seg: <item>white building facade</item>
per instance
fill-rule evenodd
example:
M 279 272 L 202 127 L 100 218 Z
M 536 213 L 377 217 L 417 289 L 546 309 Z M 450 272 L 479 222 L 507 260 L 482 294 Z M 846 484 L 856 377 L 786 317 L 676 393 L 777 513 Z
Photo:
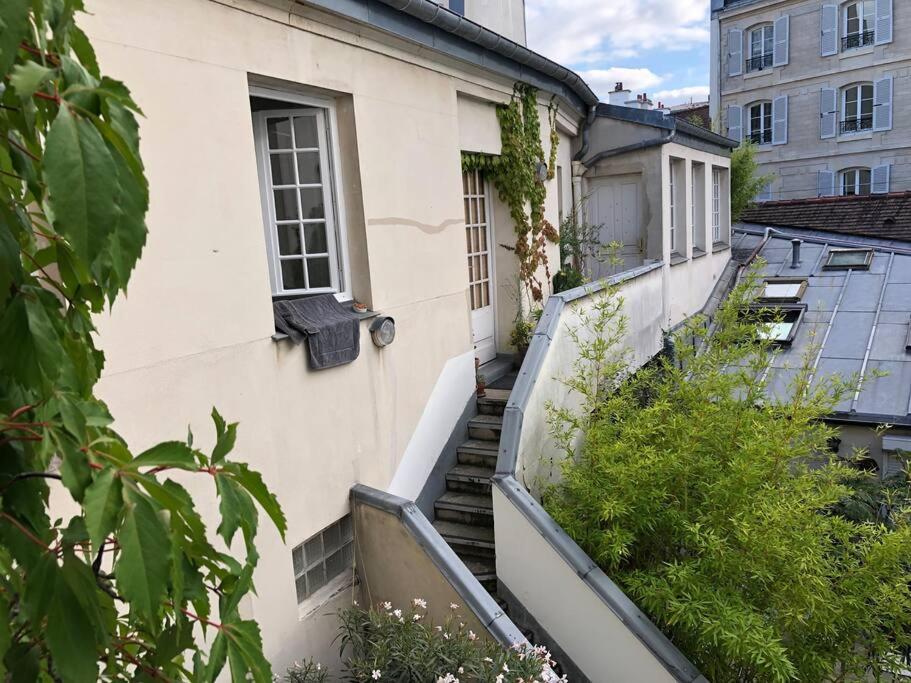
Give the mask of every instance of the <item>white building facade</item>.
M 715 127 L 729 137 L 754 142 L 762 172 L 773 178 L 759 200 L 786 200 L 820 196 L 880 194 L 911 189 L 911 120 L 901 114 L 911 103 L 911 6 L 900 0 L 850 0 L 840 3 L 823 0 L 713 0 L 711 26 L 711 116 Z

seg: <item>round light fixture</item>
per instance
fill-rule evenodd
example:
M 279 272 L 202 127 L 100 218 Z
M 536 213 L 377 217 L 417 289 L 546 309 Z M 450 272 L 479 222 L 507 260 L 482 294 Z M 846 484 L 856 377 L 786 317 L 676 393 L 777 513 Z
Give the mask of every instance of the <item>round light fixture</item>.
M 389 345 L 394 341 L 396 333 L 394 319 L 387 316 L 383 316 L 376 319 L 370 326 L 370 332 L 373 342 L 376 346 L 381 348 Z

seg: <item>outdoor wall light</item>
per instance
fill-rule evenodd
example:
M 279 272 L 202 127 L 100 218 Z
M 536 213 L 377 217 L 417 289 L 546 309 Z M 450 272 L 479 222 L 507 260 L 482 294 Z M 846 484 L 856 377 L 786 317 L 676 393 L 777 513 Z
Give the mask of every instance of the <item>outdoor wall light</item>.
M 395 338 L 395 325 L 393 317 L 383 316 L 376 319 L 370 326 L 370 332 L 373 342 L 376 346 L 381 348 L 387 346 L 393 342 Z

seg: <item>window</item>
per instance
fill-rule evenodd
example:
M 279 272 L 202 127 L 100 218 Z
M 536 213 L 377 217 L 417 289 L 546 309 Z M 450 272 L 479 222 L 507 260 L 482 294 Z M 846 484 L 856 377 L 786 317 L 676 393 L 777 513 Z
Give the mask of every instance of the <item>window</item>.
M 845 270 L 849 269 L 864 270 L 869 269 L 873 255 L 873 249 L 830 249 L 827 260 L 823 267 L 826 270 Z
M 353 534 L 351 516 L 346 515 L 292 550 L 292 557 L 298 605 L 303 602 L 335 578 L 350 570 L 353 564 Z
M 788 345 L 792 344 L 806 308 L 802 305 L 785 305 L 772 308 L 751 309 L 757 316 L 757 321 L 759 325 L 759 337 L 781 345 Z
M 755 144 L 762 145 L 772 143 L 772 102 L 761 102 L 749 106 L 749 128 L 747 137 Z
M 470 309 L 475 311 L 492 305 L 491 296 L 490 247 L 488 243 L 489 221 L 487 206 L 487 181 L 479 170 L 463 171 L 463 196 L 465 219 Z
M 868 167 L 842 170 L 840 176 L 840 192 L 842 196 L 863 195 L 869 195 L 871 192 L 871 171 Z
M 290 95 L 291 101 L 281 101 L 258 95 L 272 91 L 254 89 L 251 101 L 254 111 L 254 125 L 259 161 L 259 172 L 273 295 L 285 295 L 333 292 L 342 294 L 347 286 L 344 276 L 344 239 L 340 226 L 332 150 L 334 136 L 331 103 L 313 100 Z
M 694 250 L 705 250 L 705 244 L 705 164 L 693 162 L 692 167 L 691 202 L 692 242 Z
M 849 134 L 873 129 L 874 88 L 872 84 L 860 84 L 846 87 L 842 92 L 842 118 L 840 130 L 842 134 Z
M 712 174 L 712 238 L 714 243 L 718 243 L 722 241 L 721 221 L 721 198 L 722 192 L 721 187 L 722 183 L 721 176 L 721 170 L 713 167 Z
M 670 159 L 669 183 L 670 205 L 669 218 L 670 232 L 669 236 L 671 253 L 677 251 L 677 237 L 676 233 L 677 221 L 677 165 L 674 159 Z
M 763 292 L 760 297 L 761 302 L 780 303 L 796 303 L 801 299 L 807 287 L 807 283 L 806 279 L 800 278 L 769 278 L 765 280 Z
M 747 61 L 747 72 L 751 72 L 758 71 L 772 67 L 773 63 L 774 41 L 775 41 L 773 25 L 769 24 L 751 30 L 749 34 L 749 57 Z
M 844 35 L 842 39 L 842 51 L 849 50 L 873 44 L 875 39 L 875 0 L 859 0 L 844 5 Z
M 451 11 L 463 16 L 465 15 L 465 0 L 448 0 L 448 4 L 446 0 L 443 0 L 439 3 L 444 6 L 448 6 Z

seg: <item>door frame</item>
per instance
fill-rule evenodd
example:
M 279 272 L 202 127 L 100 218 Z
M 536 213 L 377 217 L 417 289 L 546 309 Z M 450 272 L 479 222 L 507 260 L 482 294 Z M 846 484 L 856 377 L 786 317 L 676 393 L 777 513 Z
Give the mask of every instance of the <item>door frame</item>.
M 496 271 L 494 210 L 491 201 L 491 182 L 484 172 L 479 170 L 467 171 L 463 173 L 475 173 L 480 181 L 483 191 L 477 196 L 483 196 L 486 222 L 487 240 L 488 292 L 490 304 L 492 323 L 492 329 L 491 340 L 493 352 L 493 357 L 486 361 L 482 361 L 482 365 L 495 360 L 498 354 L 498 342 L 499 336 L 497 292 L 498 288 Z M 469 294 L 469 322 L 472 339 L 472 349 L 478 359 L 475 346 L 473 317 L 474 311 L 470 306 L 471 299 Z M 467 196 L 464 191 L 464 177 L 463 180 L 462 204 L 464 213 L 464 203 Z M 467 259 L 468 254 L 467 250 L 461 255 Z M 467 230 L 467 223 L 463 222 L 463 230 Z

